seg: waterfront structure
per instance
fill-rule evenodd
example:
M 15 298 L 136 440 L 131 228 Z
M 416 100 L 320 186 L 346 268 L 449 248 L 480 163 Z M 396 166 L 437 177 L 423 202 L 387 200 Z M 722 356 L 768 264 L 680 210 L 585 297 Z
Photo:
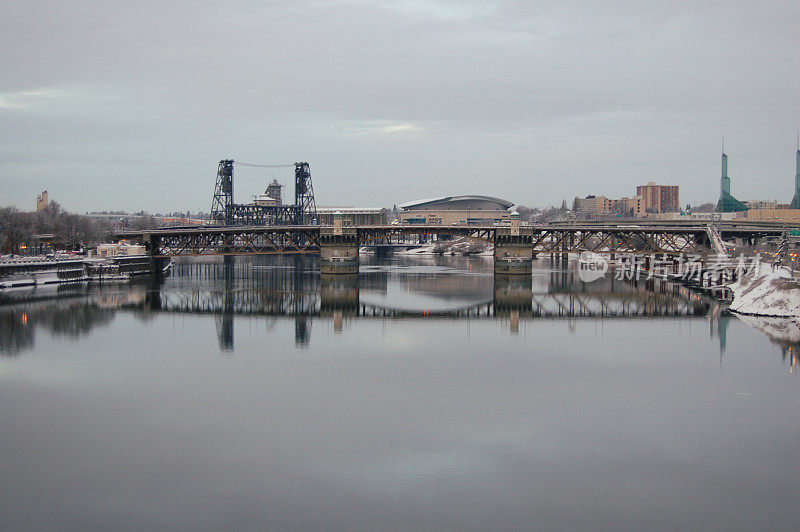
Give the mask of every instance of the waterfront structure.
M 36 205 L 36 212 L 39 212 L 49 205 L 49 198 L 47 190 L 44 190 L 41 194 L 37 196 Z
M 489 225 L 509 221 L 511 213 L 509 209 L 515 204 L 509 201 L 494 197 L 477 195 L 460 195 L 426 199 L 409 202 L 400 205 L 399 220 L 401 224 L 452 225 Z
M 679 185 L 658 185 L 654 182 L 649 182 L 645 185 L 637 186 L 636 195 L 642 198 L 644 212 L 652 213 L 679 212 Z
M 342 225 L 346 227 L 350 226 L 365 225 L 382 225 L 388 223 L 387 215 L 388 211 L 384 209 L 378 208 L 348 207 L 318 207 L 317 212 L 318 220 L 320 225 L 334 225 L 334 216 L 337 212 L 341 214 Z
M 731 180 L 727 172 L 728 162 L 728 156 L 723 152 L 721 158 L 720 196 L 715 211 L 722 213 L 746 211 L 747 207 L 740 201 L 731 195 Z
M 96 250 L 98 258 L 112 258 L 118 256 L 132 256 L 145 255 L 147 251 L 145 246 L 140 244 L 130 244 L 126 242 L 121 242 L 117 243 L 104 243 L 98 245 Z
M 267 186 L 266 192 L 265 190 L 266 195 L 273 199 L 276 205 L 282 205 L 282 190 L 283 186 L 276 179 L 272 179 L 274 180 Z

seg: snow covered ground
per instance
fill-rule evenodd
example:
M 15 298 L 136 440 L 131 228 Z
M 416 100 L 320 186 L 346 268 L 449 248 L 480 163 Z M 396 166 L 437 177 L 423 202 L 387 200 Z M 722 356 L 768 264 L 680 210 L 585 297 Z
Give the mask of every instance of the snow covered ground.
M 762 263 L 755 271 L 745 274 L 736 282 L 730 285 L 734 298 L 729 310 L 740 314 L 779 317 L 795 317 L 800 319 L 800 285 L 792 279 L 790 271 L 782 267 L 774 267 Z
M 415 248 L 407 250 L 394 253 L 398 255 L 434 255 L 435 244 L 430 244 Z
M 475 241 L 464 237 L 459 237 L 449 241 L 442 241 L 403 251 L 396 252 L 397 255 L 433 255 L 437 254 L 452 255 L 468 255 L 493 256 L 493 247 L 489 244 L 476 243 Z

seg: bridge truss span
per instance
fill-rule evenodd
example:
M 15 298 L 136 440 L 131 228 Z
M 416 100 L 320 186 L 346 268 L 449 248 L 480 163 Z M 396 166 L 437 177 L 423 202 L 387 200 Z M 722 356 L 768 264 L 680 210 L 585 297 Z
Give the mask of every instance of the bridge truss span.
M 326 246 L 350 246 L 356 255 L 359 246 L 391 239 L 419 235 L 462 237 L 484 241 L 495 244 L 495 249 L 504 248 L 503 254 L 512 248 L 525 249 L 530 261 L 530 254 L 561 254 L 588 251 L 599 253 L 661 254 L 708 253 L 712 251 L 712 237 L 707 224 L 607 223 L 550 223 L 530 226 L 416 225 L 339 226 L 299 225 L 265 226 L 205 226 L 190 228 L 166 228 L 143 232 L 121 232 L 117 237 L 143 242 L 152 257 L 192 255 L 209 255 L 319 253 Z M 735 225 L 721 225 L 718 231 L 722 238 L 734 238 L 744 242 L 755 242 L 760 239 L 778 237 L 786 230 L 785 226 L 746 225 L 740 222 Z
M 706 228 L 694 227 L 686 227 L 654 228 L 621 226 L 588 226 L 582 227 L 534 226 L 533 231 L 533 252 L 538 253 L 579 253 L 585 251 L 600 253 L 633 253 L 680 254 L 709 249 L 709 240 Z
M 194 230 L 155 231 L 142 235 L 151 256 L 157 257 L 203 255 L 225 255 L 310 253 L 319 252 L 319 231 L 314 227 L 300 227 L 296 226 L 282 227 L 240 227 L 204 228 L 200 231 Z
M 406 225 L 364 226 L 357 228 L 358 242 L 362 245 L 388 238 L 418 235 L 458 236 L 493 243 L 495 238 L 497 228 L 493 226 L 477 226 L 461 225 L 455 226 L 421 225 L 412 224 Z

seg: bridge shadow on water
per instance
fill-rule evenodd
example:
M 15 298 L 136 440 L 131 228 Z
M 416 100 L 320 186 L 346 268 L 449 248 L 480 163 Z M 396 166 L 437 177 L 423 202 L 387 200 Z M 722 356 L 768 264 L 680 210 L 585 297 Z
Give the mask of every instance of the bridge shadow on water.
M 512 334 L 519 331 L 521 322 L 546 319 L 642 319 L 707 317 L 712 335 L 720 339 L 720 354 L 724 353 L 728 319 L 713 301 L 680 285 L 655 279 L 620 280 L 611 273 L 590 283 L 581 281 L 575 269 L 537 260 L 532 276 L 493 275 L 491 259 L 476 257 L 422 257 L 366 258 L 358 275 L 320 275 L 316 257 L 298 256 L 215 257 L 177 260 L 169 278 L 121 284 L 88 285 L 80 284 L 0 293 L 0 353 L 11 357 L 34 345 L 35 331 L 40 328 L 56 335 L 79 337 L 90 333 L 94 327 L 110 325 L 117 312 L 126 312 L 145 322 L 164 313 L 213 316 L 220 350 L 231 351 L 235 348 L 235 320 L 239 317 L 256 317 L 294 319 L 295 345 L 302 347 L 309 344 L 315 319 L 332 323 L 334 333 L 342 333 L 353 319 L 438 320 L 500 320 Z M 783 322 L 744 317 L 748 323 L 765 333 L 793 365 L 800 342 L 800 329 Z

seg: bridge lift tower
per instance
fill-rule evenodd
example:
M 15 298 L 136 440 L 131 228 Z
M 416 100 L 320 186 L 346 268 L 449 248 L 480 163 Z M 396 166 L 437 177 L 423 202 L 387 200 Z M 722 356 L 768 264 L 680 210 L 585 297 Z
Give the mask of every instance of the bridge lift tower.
M 312 225 L 316 223 L 317 214 L 309 164 L 306 162 L 295 163 L 295 206 L 299 208 L 299 219 L 295 225 Z
M 211 209 L 211 219 L 213 223 L 223 225 L 233 225 L 231 217 L 232 212 L 230 207 L 233 205 L 233 160 L 221 160 L 219 164 L 216 184 Z
M 211 222 L 217 225 L 232 226 L 307 225 L 315 225 L 317 221 L 317 214 L 309 163 L 299 162 L 292 165 L 256 165 L 240 163 L 227 159 L 219 162 L 216 184 L 211 209 Z M 295 205 L 280 205 L 235 204 L 233 199 L 234 187 L 234 164 L 242 164 L 249 166 L 269 168 L 291 166 L 295 167 Z

